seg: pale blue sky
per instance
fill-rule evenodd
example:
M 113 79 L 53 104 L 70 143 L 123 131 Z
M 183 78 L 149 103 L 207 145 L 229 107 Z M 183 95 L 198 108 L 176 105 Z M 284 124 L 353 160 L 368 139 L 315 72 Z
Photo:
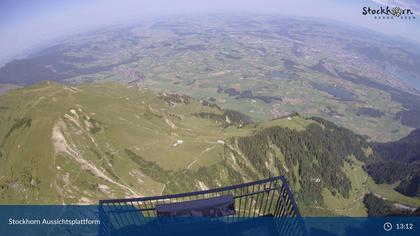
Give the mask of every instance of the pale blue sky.
M 127 22 L 133 19 L 158 15 L 218 12 L 235 12 L 264 13 L 313 17 L 319 17 L 341 21 L 369 28 L 381 32 L 414 40 L 420 43 L 420 0 L 276 0 L 135 0 L 4 0 L 0 0 L 0 64 L 36 46 L 43 45 L 52 40 L 63 38 L 69 35 L 112 24 Z M 375 20 L 372 16 L 362 16 L 362 7 L 367 6 L 376 7 L 387 4 L 391 6 L 399 6 L 413 9 L 418 19 L 412 20 Z

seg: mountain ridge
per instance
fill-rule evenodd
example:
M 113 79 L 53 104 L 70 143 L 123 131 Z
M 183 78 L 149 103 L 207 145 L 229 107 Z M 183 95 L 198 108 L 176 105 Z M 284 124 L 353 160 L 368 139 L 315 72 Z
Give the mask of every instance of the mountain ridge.
M 361 136 L 320 118 L 304 118 L 296 114 L 264 122 L 254 122 L 239 113 L 222 109 L 203 100 L 197 100 L 180 94 L 156 93 L 144 88 L 115 83 L 87 84 L 72 86 L 48 82 L 10 92 L 0 97 L 0 137 L 2 141 L 0 148 L 0 170 L 3 174 L 0 179 L 0 203 L 30 204 L 83 204 L 96 202 L 98 199 L 158 195 L 212 188 L 278 175 L 286 175 L 300 207 L 305 214 L 365 215 L 367 211 L 362 201 L 364 194 L 376 186 L 363 168 L 365 162 L 374 156 L 372 146 Z M 403 198 L 402 203 L 412 205 L 417 198 Z

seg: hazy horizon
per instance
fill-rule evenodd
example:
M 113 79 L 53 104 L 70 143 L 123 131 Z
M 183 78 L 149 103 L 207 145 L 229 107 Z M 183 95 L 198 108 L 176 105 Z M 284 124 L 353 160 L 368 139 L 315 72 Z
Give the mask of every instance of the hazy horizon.
M 227 2 L 216 0 L 211 2 L 186 0 L 174 1 L 161 0 L 151 1 L 137 1 L 131 0 L 117 1 L 113 0 L 103 1 L 94 0 L 90 1 L 61 1 L 43 0 L 35 2 L 13 1 L 6 0 L 0 3 L 0 7 L 5 12 L 0 17 L 0 49 L 2 53 L 0 57 L 0 63 L 5 63 L 37 47 L 42 47 L 55 40 L 60 40 L 72 35 L 97 29 L 116 24 L 125 24 L 145 18 L 178 15 L 221 13 L 250 14 L 275 14 L 281 16 L 313 17 L 328 20 L 347 23 L 369 29 L 395 37 L 401 37 L 420 45 L 419 19 L 405 20 L 377 20 L 370 16 L 365 16 L 361 14 L 363 6 L 375 7 L 387 5 L 411 8 L 418 17 L 420 2 L 412 0 L 372 0 L 340 1 L 323 0 L 315 2 L 304 0 L 296 2 L 289 0 L 279 2 L 271 0 L 255 1 L 241 1 L 235 0 Z

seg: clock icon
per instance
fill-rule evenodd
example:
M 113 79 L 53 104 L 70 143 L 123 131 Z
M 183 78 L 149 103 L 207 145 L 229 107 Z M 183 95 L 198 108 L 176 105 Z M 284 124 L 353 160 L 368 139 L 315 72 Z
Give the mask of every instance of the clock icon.
M 392 230 L 392 224 L 390 222 L 386 222 L 383 226 L 383 227 L 385 231 L 389 231 Z

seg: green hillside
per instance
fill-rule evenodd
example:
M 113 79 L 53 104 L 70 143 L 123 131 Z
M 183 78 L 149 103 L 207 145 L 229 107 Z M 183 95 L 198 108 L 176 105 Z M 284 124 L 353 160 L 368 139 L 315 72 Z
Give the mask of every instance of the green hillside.
M 350 131 L 318 118 L 305 119 L 297 115 L 254 124 L 245 116 L 235 111 L 223 110 L 216 106 L 182 95 L 163 93 L 158 94 L 146 89 L 113 83 L 95 84 L 83 84 L 75 87 L 49 82 L 45 82 L 31 87 L 19 89 L 0 96 L 0 204 L 55 204 L 68 203 L 72 204 L 95 203 L 98 199 L 157 195 L 211 188 L 249 181 L 275 175 L 285 175 L 289 181 L 298 203 L 304 214 L 328 214 L 363 215 L 367 213 L 362 203 L 363 197 L 369 190 L 367 175 L 363 168 L 364 162 L 370 157 L 372 149 L 364 139 Z M 416 202 L 418 198 L 408 198 L 410 203 Z
M 145 175 L 136 166 L 138 162 L 129 158 L 126 149 L 136 153 L 146 161 L 155 163 L 165 170 L 193 169 L 214 164 L 220 161 L 224 145 L 219 141 L 235 134 L 236 130 L 225 132 L 220 124 L 196 116 L 197 112 L 211 112 L 215 114 L 222 114 L 221 110 L 202 105 L 198 102 L 189 99 L 170 105 L 164 99 L 148 91 L 116 84 L 83 85 L 78 87 L 73 87 L 48 82 L 26 89 L 21 89 L 1 97 L 0 105 L 2 109 L 0 134 L 1 139 L 1 201 L 5 203 L 73 203 L 97 201 L 97 198 L 162 194 L 165 184 Z
M 208 100 L 223 108 L 239 111 L 259 121 L 266 121 L 296 112 L 306 117 L 321 117 L 378 142 L 393 141 L 405 136 L 415 128 L 420 128 L 420 82 L 420 48 L 415 45 L 364 29 L 322 20 L 270 15 L 248 14 L 200 14 L 192 15 L 159 17 L 95 30 L 80 34 L 40 47 L 29 56 L 11 61 L 0 67 L 0 93 L 18 86 L 34 85 L 44 80 L 75 84 L 105 82 L 109 81 L 143 86 L 156 91 L 165 90 L 188 95 L 195 98 Z

